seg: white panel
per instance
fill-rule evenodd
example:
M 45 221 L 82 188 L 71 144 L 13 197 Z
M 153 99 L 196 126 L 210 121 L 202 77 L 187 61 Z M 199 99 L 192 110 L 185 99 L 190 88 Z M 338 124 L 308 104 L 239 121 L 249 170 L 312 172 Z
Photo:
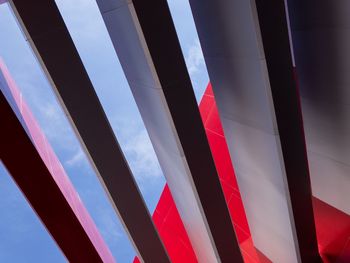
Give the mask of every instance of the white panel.
M 257 128 L 273 134 L 277 134 L 277 128 L 274 113 L 270 88 L 267 73 L 265 60 L 246 58 L 242 58 L 238 59 L 234 58 L 230 59 L 219 57 L 221 58 L 205 58 L 209 68 L 215 75 L 215 97 L 218 102 L 218 106 L 222 115 L 228 118 Z
M 318 154 L 317 153 L 308 151 L 308 155 L 310 167 L 310 171 L 312 175 L 311 179 L 312 185 L 313 194 L 318 198 L 325 201 L 331 205 L 337 208 L 350 215 L 350 203 L 349 184 L 350 166 L 344 164 Z
M 124 6 L 129 2 L 131 2 L 131 0 L 103 0 L 105 1 L 100 1 L 98 2 L 99 8 L 102 13 L 109 12 L 116 9 L 121 8 L 119 7 Z
M 124 52 L 118 52 L 118 57 L 124 72 L 129 82 L 134 83 L 143 87 L 147 87 L 156 88 L 156 82 L 152 73 L 143 48 L 140 42 L 140 39 L 136 31 L 130 8 L 132 8 L 132 4 L 128 5 L 124 5 L 118 9 L 112 10 L 102 14 L 115 50 L 121 50 Z M 103 3 L 106 1 L 98 1 L 98 3 Z
M 290 217 L 286 198 L 287 194 L 284 179 L 284 169 L 279 140 L 279 136 L 224 118 L 223 119 L 225 134 L 233 162 L 234 162 L 235 172 L 238 182 L 254 244 L 260 250 L 274 262 L 296 262 L 296 253 L 294 248 L 293 236 Z

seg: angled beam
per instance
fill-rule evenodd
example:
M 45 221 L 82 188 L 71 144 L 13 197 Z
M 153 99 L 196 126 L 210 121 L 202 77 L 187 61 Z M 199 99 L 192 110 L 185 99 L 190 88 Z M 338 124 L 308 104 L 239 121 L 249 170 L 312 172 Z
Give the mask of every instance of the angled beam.
M 116 1 L 97 0 L 98 4 L 112 41 L 137 104 L 177 207 L 199 262 L 242 262 L 242 258 L 218 176 L 205 133 L 192 87 L 168 6 L 166 0 L 146 1 Z
M 271 90 L 282 151 L 291 205 L 290 209 L 291 217 L 293 216 L 292 225 L 295 229 L 293 234 L 297 244 L 302 262 L 321 262 L 318 252 L 315 225 L 312 202 L 312 196 L 310 178 L 303 126 L 298 84 L 295 73 L 291 47 L 288 14 L 287 7 L 284 0 L 277 1 L 273 0 L 266 1 L 260 0 L 256 0 L 256 6 L 258 13 L 259 22 Z
M 1 122 L 0 137 L 0 160 L 5 166 L 16 183 L 36 213 L 65 255 L 69 262 L 115 262 L 112 255 L 83 204 L 59 161 L 24 101 L 22 100 L 18 91 L 13 85 L 9 88 L 10 83 L 4 78 L 4 74 L 0 71 L 0 118 Z M 0 62 L 1 71 L 3 69 Z
M 243 200 L 252 236 L 255 246 L 274 262 L 313 262 L 319 259 L 311 197 L 311 190 L 297 86 L 294 74 L 285 6 L 283 0 L 255 1 L 208 1 L 190 0 L 191 6 L 220 114 Z
M 350 40 L 350 1 L 332 1 L 328 0 L 316 1 L 309 1 L 289 0 L 288 4 L 291 23 L 291 30 L 297 71 L 300 83 L 300 94 L 304 120 L 306 141 L 310 163 L 310 169 L 313 193 L 316 197 L 350 215 L 350 197 L 349 193 L 350 181 L 350 103 L 350 77 L 349 73 L 350 67 L 350 54 L 349 50 Z
M 141 260 L 148 262 L 169 262 L 168 256 L 161 241 L 130 170 L 117 141 L 85 69 L 57 7 L 54 1 L 42 1 L 30 2 L 23 0 L 15 0 L 10 2 L 13 9 L 33 49 L 53 86 L 55 91 L 79 138 L 96 172 L 124 226 Z

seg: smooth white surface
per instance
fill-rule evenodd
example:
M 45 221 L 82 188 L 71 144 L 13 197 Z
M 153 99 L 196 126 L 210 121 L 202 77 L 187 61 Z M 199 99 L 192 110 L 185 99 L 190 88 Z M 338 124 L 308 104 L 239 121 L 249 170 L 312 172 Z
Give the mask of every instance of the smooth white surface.
M 292 223 L 289 212 L 287 197 L 287 193 L 284 179 L 285 175 L 283 161 L 280 146 L 279 136 L 264 131 L 223 117 L 222 121 L 231 156 L 233 162 L 238 183 L 250 229 L 255 246 L 265 254 L 268 258 L 274 262 L 297 262 L 294 241 L 292 231 Z

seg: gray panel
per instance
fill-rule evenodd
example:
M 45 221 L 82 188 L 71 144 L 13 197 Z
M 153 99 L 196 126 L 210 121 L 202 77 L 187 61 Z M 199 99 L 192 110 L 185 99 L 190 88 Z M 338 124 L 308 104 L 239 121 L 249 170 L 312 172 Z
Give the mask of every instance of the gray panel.
M 330 0 L 310 0 L 306 1 L 300 0 L 287 0 L 289 9 L 293 23 L 291 25 L 292 30 L 305 29 L 317 29 L 324 28 L 349 28 L 350 22 L 350 2 L 347 0 L 338 0 L 334 1 Z
M 308 31 L 293 31 L 294 47 L 297 63 L 298 78 L 301 83 L 301 96 L 309 98 L 316 102 L 326 101 L 333 104 L 346 104 L 350 105 L 349 99 L 350 95 L 350 89 L 346 88 L 350 85 L 350 76 L 349 72 L 350 64 L 350 54 L 349 50 L 350 42 L 350 28 L 346 29 L 340 28 L 317 28 L 319 29 Z M 314 91 L 317 84 L 317 92 Z
M 131 0 L 104 0 L 103 2 L 99 3 L 99 8 L 104 14 L 104 12 L 108 12 L 119 8 L 122 6 L 123 6 L 129 2 L 131 2 Z
M 343 211 L 350 214 L 350 174 L 349 170 L 350 164 L 350 69 L 350 2 L 345 0 L 333 1 L 329 0 L 311 1 L 289 0 L 288 4 L 290 15 L 295 58 L 297 71 L 300 82 L 302 108 L 303 112 L 306 140 L 308 151 L 313 192 L 315 196 Z
M 292 235 L 291 221 L 286 196 L 287 196 L 284 178 L 284 169 L 280 146 L 279 136 L 271 134 L 249 126 L 224 118 L 222 119 L 226 138 L 234 165 L 235 171 L 251 233 L 255 246 L 274 262 L 296 262 L 296 257 Z
M 313 194 L 318 198 L 323 200 L 333 206 L 339 209 L 348 214 L 350 214 L 350 203 L 349 184 L 350 166 L 343 163 L 338 162 L 334 160 L 314 152 L 308 151 L 309 160 L 310 166 L 311 178 Z
M 202 49 L 205 50 L 204 57 L 222 57 L 261 59 L 265 56 L 261 45 L 261 40 L 255 29 L 255 25 L 256 13 L 252 12 L 252 1 L 242 0 L 232 0 L 224 5 L 220 3 L 210 3 L 207 1 L 198 1 L 198 5 L 194 1 L 190 1 L 192 8 L 195 5 L 196 12 L 209 14 L 208 15 L 205 20 L 201 21 L 203 24 L 203 28 L 197 27 L 201 42 Z M 221 46 L 212 45 L 213 41 L 221 42 Z M 240 32 L 237 36 L 233 35 L 234 32 Z M 219 18 L 214 14 L 220 14 Z M 259 46 L 256 45 L 259 41 Z
M 230 59 L 226 58 L 205 58 L 209 70 L 215 77 L 215 96 L 218 102 L 218 106 L 222 115 L 228 118 L 265 131 L 272 134 L 277 134 L 277 130 L 272 101 L 271 92 L 268 79 L 265 60 L 246 58 L 242 58 L 238 59 L 234 58 Z
M 306 138 L 309 151 L 317 153 L 334 160 L 350 166 L 350 106 L 342 104 L 333 104 L 326 102 L 319 102 L 316 108 L 313 99 L 306 99 L 304 98 L 301 100 L 303 108 L 304 125 L 306 134 Z
M 124 72 L 129 82 L 131 82 L 143 87 L 160 88 L 157 84 L 152 74 L 150 66 L 143 48 L 140 42 L 140 38 L 135 29 L 134 22 L 130 8 L 132 9 L 132 4 L 128 5 L 124 5 L 118 9 L 102 13 L 103 18 L 107 27 L 112 42 L 116 50 L 123 50 L 123 52 L 118 52 L 118 57 Z M 105 2 L 105 0 L 98 1 L 99 6 Z

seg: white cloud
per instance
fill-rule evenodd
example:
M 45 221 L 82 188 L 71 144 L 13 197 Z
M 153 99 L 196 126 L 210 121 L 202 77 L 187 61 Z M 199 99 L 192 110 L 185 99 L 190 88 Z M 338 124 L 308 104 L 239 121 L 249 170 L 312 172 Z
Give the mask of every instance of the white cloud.
M 75 44 L 83 48 L 89 44 L 85 41 L 98 41 L 102 38 L 105 42 L 104 36 L 104 32 L 105 28 L 96 1 L 92 0 L 77 0 L 73 1 L 69 0 L 56 0 L 56 4 L 57 4 L 68 29 L 71 34 Z M 84 43 L 80 43 L 81 40 Z
M 140 182 L 150 179 L 159 179 L 162 175 L 158 160 L 155 153 L 147 132 L 145 128 L 141 123 L 129 119 L 117 118 L 112 119 L 112 126 L 116 129 L 114 129 L 119 142 L 127 160 L 132 171 L 136 179 Z
M 41 101 L 41 104 L 37 103 L 38 106 L 41 114 L 42 114 L 42 116 L 50 122 L 57 128 L 61 126 L 63 126 L 62 125 L 64 121 L 64 117 L 63 112 L 59 109 L 59 105 L 55 103 Z
M 103 206 L 98 206 L 97 209 L 99 216 L 96 220 L 100 225 L 99 229 L 102 235 L 106 240 L 109 243 L 115 242 L 123 236 L 122 233 L 122 227 L 119 223 L 118 225 L 118 220 L 115 215 L 113 210 Z
M 82 163 L 85 159 L 85 155 L 81 148 L 79 146 L 79 148 L 73 156 L 65 162 L 68 166 L 74 166 L 81 165 Z
M 185 60 L 186 60 L 187 67 L 190 75 L 193 75 L 200 72 L 201 66 L 205 65 L 204 59 L 201 47 L 198 39 L 196 40 L 195 40 L 193 44 L 189 49 Z
M 85 159 L 85 155 L 81 148 L 81 147 L 69 122 L 60 106 L 57 102 L 54 97 L 41 97 L 33 100 L 35 105 L 36 111 L 38 118 L 37 119 L 40 123 L 41 128 L 51 144 L 56 154 L 60 158 L 62 163 L 64 162 L 67 166 L 74 167 L 72 166 L 81 167 Z
M 139 131 L 131 138 L 127 141 L 125 149 L 126 154 L 129 158 L 131 168 L 135 175 L 141 179 L 145 179 L 157 177 L 160 177 L 161 175 L 160 169 L 157 158 L 154 152 L 154 150 L 147 133 L 145 129 Z
M 48 97 L 46 98 L 38 99 L 34 102 L 39 112 L 37 120 L 38 119 L 45 134 L 51 142 L 60 147 L 61 149 L 74 150 L 78 147 L 77 141 L 75 135 L 63 111 L 60 106 L 53 97 Z

